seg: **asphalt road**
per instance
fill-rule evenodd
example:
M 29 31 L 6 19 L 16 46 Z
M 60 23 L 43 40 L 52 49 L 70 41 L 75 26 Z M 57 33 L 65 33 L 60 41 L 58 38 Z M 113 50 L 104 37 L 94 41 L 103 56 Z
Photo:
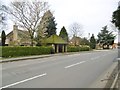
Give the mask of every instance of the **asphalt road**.
M 28 60 L 23 61 L 11 62 L 6 63 L 2 64 L 2 68 L 0 71 L 2 71 L 2 87 L 0 88 L 88 88 L 96 81 L 99 76 L 113 64 L 115 60 L 118 56 L 118 54 L 117 50 L 104 50 L 106 51 L 102 51 L 84 52 L 76 54 L 68 55 L 56 56 L 44 58 Z

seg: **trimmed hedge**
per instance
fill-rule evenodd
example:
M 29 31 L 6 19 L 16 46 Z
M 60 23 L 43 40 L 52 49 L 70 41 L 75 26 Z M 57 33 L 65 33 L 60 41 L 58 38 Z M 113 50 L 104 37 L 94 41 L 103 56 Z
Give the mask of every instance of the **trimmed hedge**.
M 6 58 L 13 57 L 27 56 L 36 55 L 48 54 L 52 54 L 53 52 L 53 48 L 50 46 L 48 46 L 44 47 L 46 46 L 34 47 L 23 47 L 19 46 L 21 47 L 17 47 L 3 46 L 5 47 L 0 47 L 1 52 L 2 50 L 2 55 L 0 51 L 0 57 Z M 67 48 L 67 52 L 75 52 L 84 51 L 88 51 L 91 49 L 87 46 L 68 46 Z
M 2 57 L 2 47 L 0 45 L 0 57 Z
M 52 48 L 53 47 L 48 47 L 42 46 L 40 47 L 2 47 L 2 57 L 8 58 L 9 57 L 13 57 L 24 56 L 37 55 L 47 54 L 51 54 Z
M 68 46 L 67 51 L 68 52 L 74 52 L 85 51 L 89 51 L 90 49 L 90 47 L 88 46 Z

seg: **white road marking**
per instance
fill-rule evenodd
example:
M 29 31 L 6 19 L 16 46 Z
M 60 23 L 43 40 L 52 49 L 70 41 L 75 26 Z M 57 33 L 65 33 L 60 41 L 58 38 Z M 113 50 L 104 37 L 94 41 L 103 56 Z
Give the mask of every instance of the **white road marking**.
M 7 88 L 15 85 L 29 81 L 43 76 L 47 75 L 47 73 L 45 73 L 43 74 L 29 78 L 15 83 L 4 86 L 0 88 L 0 90 L 4 88 Z
M 74 64 L 67 66 L 64 68 L 69 68 L 74 66 L 87 62 L 85 61 L 81 61 L 81 62 Z

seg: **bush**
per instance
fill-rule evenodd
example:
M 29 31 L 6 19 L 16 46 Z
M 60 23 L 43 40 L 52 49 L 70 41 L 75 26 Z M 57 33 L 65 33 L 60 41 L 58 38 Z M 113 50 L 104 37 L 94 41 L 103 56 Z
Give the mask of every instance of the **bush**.
M 85 51 L 89 51 L 90 49 L 90 47 L 88 46 L 68 46 L 67 51 L 70 52 L 74 52 Z
M 49 54 L 53 54 L 54 52 L 52 47 L 50 46 L 48 46 L 44 47 L 46 46 L 34 47 L 24 47 L 20 46 L 22 47 L 18 46 L 20 47 L 15 46 L 17 47 L 3 46 L 5 47 L 0 47 L 1 52 L 0 53 L 0 57 L 6 58 L 13 57 L 25 56 L 38 55 Z M 70 52 L 75 52 L 84 51 L 88 51 L 91 49 L 87 46 L 68 46 L 67 51 Z M 1 53 L 2 51 L 2 55 Z
M 0 46 L 0 57 L 2 57 L 2 46 Z
M 48 47 L 43 46 L 39 47 L 2 47 L 2 57 L 8 58 L 6 57 L 12 57 L 25 56 L 36 55 L 49 54 L 51 53 L 52 47 Z

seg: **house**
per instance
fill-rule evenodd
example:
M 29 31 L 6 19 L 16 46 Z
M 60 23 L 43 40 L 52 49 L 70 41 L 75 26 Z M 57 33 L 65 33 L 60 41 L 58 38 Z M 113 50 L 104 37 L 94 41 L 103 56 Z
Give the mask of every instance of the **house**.
M 14 25 L 13 26 L 13 31 L 12 31 L 8 34 L 6 36 L 6 44 L 9 46 L 30 46 L 31 42 L 30 43 L 30 39 L 31 41 L 30 36 L 28 31 L 18 29 L 18 26 Z
M 76 46 L 80 45 L 81 39 L 80 37 L 73 36 L 71 40 L 69 41 L 69 45 L 73 45 Z

